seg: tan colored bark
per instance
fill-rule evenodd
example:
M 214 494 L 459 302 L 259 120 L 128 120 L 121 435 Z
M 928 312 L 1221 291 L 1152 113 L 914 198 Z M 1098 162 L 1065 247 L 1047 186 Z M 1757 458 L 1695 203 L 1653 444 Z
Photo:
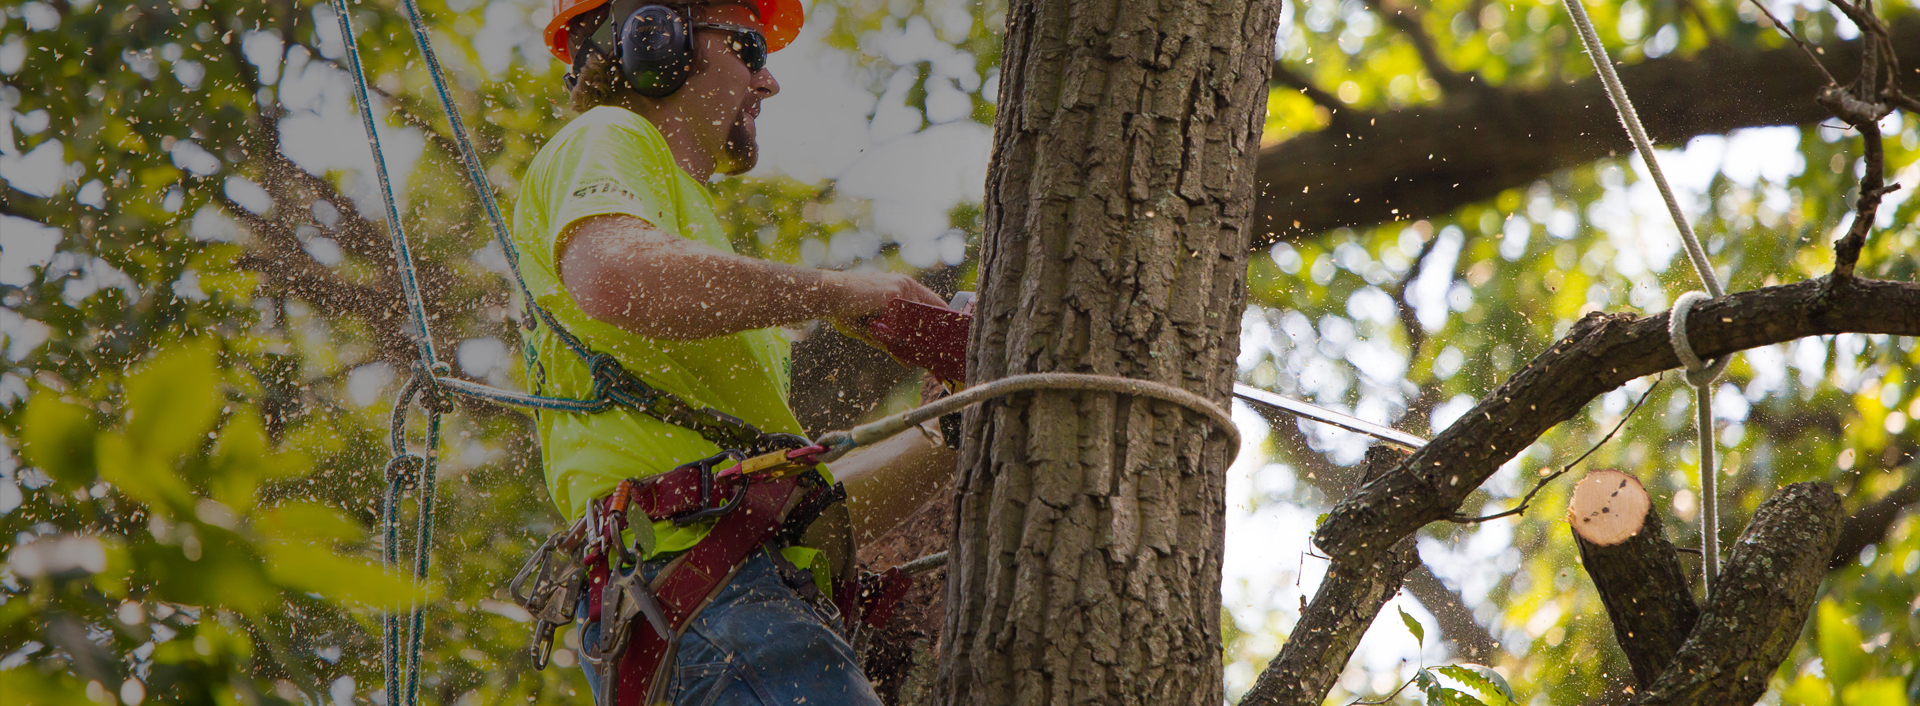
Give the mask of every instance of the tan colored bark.
M 1171 382 L 1225 404 L 1238 348 L 1256 156 L 1278 6 L 1268 1 L 1228 0 L 1164 4 L 1029 0 L 1010 5 L 993 161 L 986 192 L 979 303 L 968 370 L 975 381 L 1031 372 L 1083 372 Z M 937 701 L 952 704 L 1219 704 L 1222 700 L 1219 591 L 1226 467 L 1236 451 L 1204 416 L 1169 404 L 1095 393 L 1050 392 L 1012 397 L 967 414 Z
M 1600 547 L 1616 546 L 1637 535 L 1647 521 L 1651 504 L 1650 496 L 1636 477 L 1614 469 L 1602 469 L 1590 473 L 1577 484 L 1570 499 L 1567 519 L 1577 538 Z

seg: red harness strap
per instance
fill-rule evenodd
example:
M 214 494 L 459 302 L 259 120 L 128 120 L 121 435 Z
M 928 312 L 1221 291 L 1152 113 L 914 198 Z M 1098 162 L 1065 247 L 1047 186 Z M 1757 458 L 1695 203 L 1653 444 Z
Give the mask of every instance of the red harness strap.
M 729 460 L 724 454 L 644 479 L 623 481 L 610 496 L 595 501 L 582 523 L 592 549 L 587 552 L 587 620 L 602 622 L 601 634 L 602 706 L 653 706 L 664 702 L 665 671 L 673 665 L 677 641 L 695 616 L 725 587 L 752 553 L 776 539 L 798 507 L 813 507 L 835 498 L 805 473 L 747 471 L 752 459 L 717 474 L 714 467 Z M 671 561 L 644 586 L 635 585 L 640 575 L 610 572 L 609 564 L 632 558 L 620 537 L 629 509 L 641 510 L 647 519 L 676 519 L 681 522 L 708 516 L 718 516 L 707 536 Z M 882 625 L 913 580 L 895 568 L 883 576 L 837 577 L 835 596 L 851 632 L 860 623 Z M 603 615 L 603 599 L 618 599 L 608 603 L 619 615 Z M 645 605 L 636 616 L 636 600 Z
M 613 668 L 612 690 L 602 703 L 612 706 L 651 706 L 662 701 L 665 671 L 673 662 L 674 646 L 693 618 L 726 585 L 751 553 L 765 544 L 779 530 L 789 512 L 810 490 L 793 476 L 748 484 L 736 508 L 719 519 L 706 537 L 669 563 L 648 585 L 673 634 L 663 639 L 646 619 L 637 619 L 628 627 L 632 635 Z M 605 565 L 595 568 L 588 604 L 597 607 L 608 580 Z M 659 494 L 679 496 L 678 490 L 668 486 Z M 643 494 L 634 499 L 645 504 L 653 494 Z M 602 626 L 603 637 L 610 626 Z

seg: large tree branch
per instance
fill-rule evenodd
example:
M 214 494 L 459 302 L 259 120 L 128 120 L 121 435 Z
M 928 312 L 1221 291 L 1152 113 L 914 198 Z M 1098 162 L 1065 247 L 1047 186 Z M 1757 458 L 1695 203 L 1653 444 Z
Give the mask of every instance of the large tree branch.
M 1368 482 L 1333 510 L 1316 533 L 1316 543 L 1331 556 L 1335 575 L 1358 572 L 1384 579 L 1392 548 L 1426 524 L 1453 516 L 1463 500 L 1501 465 L 1548 430 L 1578 413 L 1590 400 L 1633 379 L 1679 366 L 1668 341 L 1666 313 L 1650 317 L 1594 313 L 1576 324 L 1568 334 L 1393 471 Z M 1920 335 L 1920 285 L 1849 278 L 1824 278 L 1737 293 L 1701 305 L 1690 320 L 1689 335 L 1698 353 L 1707 358 L 1804 337 L 1845 332 Z M 1295 654 L 1300 650 L 1325 650 L 1334 644 L 1289 641 L 1274 664 L 1329 656 Z M 1330 619 L 1334 605 L 1309 609 L 1301 623 Z M 1332 657 L 1344 664 L 1350 651 Z
M 1840 498 L 1825 483 L 1797 483 L 1783 488 L 1759 508 L 1731 554 L 1695 629 L 1653 686 L 1634 702 L 1638 706 L 1677 704 L 1713 706 L 1748 706 L 1764 694 L 1770 678 L 1798 640 L 1824 574 L 1823 568 L 1839 532 Z
M 1499 466 L 1552 427 L 1578 413 L 1588 401 L 1631 380 L 1679 366 L 1666 334 L 1667 313 L 1648 317 L 1594 313 L 1578 322 L 1571 331 L 1414 455 L 1400 469 L 1366 485 L 1336 508 L 1316 534 L 1316 543 L 1333 557 L 1375 553 L 1429 522 L 1447 518 Z M 1689 336 L 1699 354 L 1707 358 L 1809 336 L 1848 332 L 1920 335 L 1920 285 L 1849 278 L 1823 278 L 1741 292 L 1699 305 L 1690 321 Z
M 1255 221 L 1254 247 L 1345 226 L 1358 227 L 1389 221 L 1443 215 L 1566 168 L 1630 149 L 1596 77 L 1568 84 L 1533 88 L 1497 88 L 1467 92 L 1445 103 L 1353 117 L 1337 127 L 1297 136 L 1262 150 L 1256 176 L 1261 194 Z M 1827 117 L 1827 110 L 1813 100 L 1828 79 L 1796 48 L 1761 50 L 1714 46 L 1688 56 L 1647 60 L 1618 70 L 1654 140 L 1671 144 L 1701 134 L 1718 134 L 1744 127 L 1809 124 Z M 1891 42 L 1897 51 L 1920 54 L 1920 20 L 1905 20 L 1891 24 Z M 1861 53 L 1859 42 L 1836 42 L 1820 47 L 1830 65 L 1856 71 Z M 1920 76 L 1910 72 L 1902 79 L 1909 88 L 1920 86 Z
M 1348 658 L 1368 629 L 1381 606 L 1400 590 L 1403 577 L 1421 563 L 1411 535 L 1396 542 L 1385 553 L 1374 555 L 1372 564 L 1364 565 L 1336 562 L 1330 567 L 1314 599 L 1289 635 L 1283 651 L 1262 673 L 1241 701 L 1241 706 L 1277 706 L 1283 704 L 1318 705 L 1347 665 Z M 1366 474 L 1370 479 L 1385 473 L 1403 458 L 1401 453 L 1383 445 L 1368 449 Z

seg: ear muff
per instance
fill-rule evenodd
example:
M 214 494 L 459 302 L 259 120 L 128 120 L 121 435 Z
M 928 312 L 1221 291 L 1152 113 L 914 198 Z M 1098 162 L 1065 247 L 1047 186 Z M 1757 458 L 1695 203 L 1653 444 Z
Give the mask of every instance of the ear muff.
M 617 52 L 622 71 L 630 86 L 642 96 L 657 98 L 668 96 L 684 86 L 692 71 L 694 55 L 690 28 L 686 19 L 673 9 L 659 5 L 647 5 L 635 11 L 620 23 L 616 40 Z

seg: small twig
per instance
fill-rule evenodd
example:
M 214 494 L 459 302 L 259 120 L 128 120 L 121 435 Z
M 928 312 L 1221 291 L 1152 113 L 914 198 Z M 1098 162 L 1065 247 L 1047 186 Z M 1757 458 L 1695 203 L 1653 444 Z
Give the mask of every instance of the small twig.
M 1911 108 L 1920 105 L 1900 91 L 1898 85 L 1898 61 L 1885 26 L 1873 12 L 1871 0 L 1862 0 L 1857 4 L 1844 0 L 1829 0 L 1856 24 L 1862 35 L 1862 54 L 1859 76 L 1844 88 L 1831 81 L 1816 97 L 1816 101 L 1834 115 L 1860 132 L 1863 140 L 1864 172 L 1860 179 L 1854 219 L 1846 234 L 1834 243 L 1835 254 L 1834 281 L 1853 276 L 1866 239 L 1872 230 L 1882 198 L 1900 187 L 1886 184 L 1883 137 L 1878 124 L 1897 105 Z
M 1882 197 L 1900 188 L 1898 184 L 1884 185 L 1884 151 L 1881 134 L 1877 122 L 1866 122 L 1858 125 L 1863 137 L 1865 172 L 1861 179 L 1855 218 L 1848 231 L 1835 245 L 1836 264 L 1833 272 L 1836 277 L 1852 276 L 1867 235 L 1873 227 Z
M 1391 693 L 1377 700 L 1357 700 L 1351 703 L 1347 706 L 1380 706 L 1391 702 L 1398 694 L 1415 681 L 1415 677 L 1410 677 Z
M 1414 282 L 1423 275 L 1427 260 L 1436 248 L 1442 237 L 1437 233 L 1432 233 L 1423 245 L 1406 275 L 1395 289 L 1393 296 L 1400 321 L 1404 331 L 1408 337 L 1408 360 L 1417 360 L 1426 339 L 1424 328 L 1419 322 L 1416 313 L 1407 299 L 1408 291 Z
M 1838 83 L 1822 63 L 1813 49 L 1796 34 L 1781 20 L 1772 13 L 1761 0 L 1752 0 L 1752 4 L 1764 14 L 1774 25 L 1779 31 L 1795 43 L 1807 56 L 1811 62 L 1826 79 L 1829 85 L 1838 86 Z
M 1605 437 L 1576 459 L 1559 470 L 1543 478 L 1526 494 L 1518 505 L 1506 511 L 1474 518 L 1450 517 L 1449 521 L 1461 524 L 1475 524 L 1524 513 L 1537 494 L 1552 481 L 1569 472 L 1593 454 L 1617 434 L 1650 396 L 1659 382 L 1664 379 L 1664 375 L 1657 379 Z

